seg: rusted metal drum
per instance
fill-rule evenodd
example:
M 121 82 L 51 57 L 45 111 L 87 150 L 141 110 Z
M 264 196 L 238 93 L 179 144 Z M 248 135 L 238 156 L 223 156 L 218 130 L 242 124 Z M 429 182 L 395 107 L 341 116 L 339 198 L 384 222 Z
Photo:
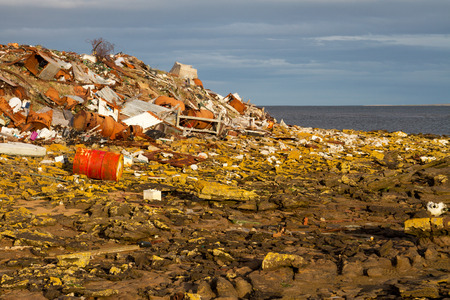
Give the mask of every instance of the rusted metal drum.
M 88 130 L 95 126 L 90 126 L 92 125 L 93 113 L 82 110 L 74 116 L 73 121 L 73 126 L 76 130 L 81 131 Z
M 167 96 L 163 96 L 163 95 L 154 100 L 154 104 L 161 106 L 168 106 L 172 108 L 176 106 L 178 106 L 178 107 L 182 113 L 185 109 L 185 105 L 183 102 Z
M 81 131 L 85 131 L 90 130 L 95 128 L 100 132 L 102 136 L 113 140 L 119 136 L 127 127 L 127 126 L 116 121 L 110 116 L 105 116 L 90 112 L 81 111 L 74 116 L 73 122 L 73 126 L 76 130 Z
M 196 120 L 188 120 L 182 125 L 189 128 L 204 129 L 210 128 L 213 124 L 211 122 Z M 205 109 L 202 109 L 198 110 L 189 110 L 187 114 L 189 116 L 202 118 L 209 119 L 214 119 L 214 114 L 210 111 Z
M 101 127 L 102 131 L 101 132 L 102 136 L 106 137 L 113 140 L 117 138 L 124 130 L 126 130 L 127 126 L 115 121 L 111 116 L 99 116 L 103 118 L 103 120 L 101 123 Z
M 73 163 L 73 173 L 78 174 L 83 174 L 90 178 L 95 179 L 118 181 L 122 175 L 123 171 L 124 158 L 122 154 L 118 153 L 82 148 L 78 148 Z

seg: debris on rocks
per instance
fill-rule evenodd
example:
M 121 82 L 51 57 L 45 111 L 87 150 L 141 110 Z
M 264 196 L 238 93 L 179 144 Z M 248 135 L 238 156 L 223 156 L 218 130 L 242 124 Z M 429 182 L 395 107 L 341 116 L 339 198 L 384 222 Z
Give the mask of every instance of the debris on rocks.
M 438 203 L 435 203 L 430 201 L 430 202 L 427 203 L 427 210 L 434 216 L 439 216 L 443 214 L 447 211 L 447 205 L 442 202 Z
M 446 298 L 450 289 L 448 274 L 450 262 L 447 207 L 450 203 L 450 137 L 379 131 L 331 130 L 288 125 L 271 117 L 265 110 L 230 92 L 225 98 L 209 90 L 206 80 L 201 81 L 194 67 L 176 62 L 170 72 L 154 69 L 136 58 L 122 53 L 102 57 L 11 43 L 0 47 L 0 295 L 6 299 L 90 299 L 102 297 L 140 299 L 212 299 L 225 297 L 235 299 L 345 299 Z

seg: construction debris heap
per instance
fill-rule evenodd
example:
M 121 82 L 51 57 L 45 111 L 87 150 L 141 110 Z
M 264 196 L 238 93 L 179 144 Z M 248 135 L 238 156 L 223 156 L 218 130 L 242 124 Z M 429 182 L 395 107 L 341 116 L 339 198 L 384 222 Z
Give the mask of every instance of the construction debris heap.
M 271 117 L 261 109 L 252 104 L 243 102 L 236 93 L 223 97 L 203 87 L 203 83 L 197 77 L 197 71 L 191 66 L 176 62 L 170 73 L 154 70 L 134 57 L 123 54 L 119 54 L 101 58 L 89 55 L 53 51 L 39 47 L 12 45 L 2 46 L 2 58 L 0 100 L 0 125 L 18 131 L 4 130 L 4 134 L 13 135 L 24 141 L 32 139 L 44 137 L 40 131 L 44 129 L 46 135 L 50 129 L 55 136 L 63 135 L 62 130 L 75 129 L 83 140 L 87 136 L 100 136 L 109 140 L 128 140 L 137 138 L 152 140 L 151 135 L 145 134 L 150 130 L 157 130 L 164 134 L 175 136 L 185 136 L 191 133 L 212 133 L 218 136 L 226 135 L 229 131 L 240 132 L 248 130 L 266 130 L 273 121 Z

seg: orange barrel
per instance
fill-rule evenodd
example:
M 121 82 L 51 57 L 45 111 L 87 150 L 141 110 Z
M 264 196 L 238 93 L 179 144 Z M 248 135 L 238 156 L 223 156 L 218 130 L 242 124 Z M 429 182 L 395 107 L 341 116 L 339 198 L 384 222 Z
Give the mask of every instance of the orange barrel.
M 161 106 L 167 106 L 174 107 L 178 105 L 178 107 L 182 113 L 185 109 L 185 104 L 181 101 L 177 100 L 174 98 L 162 95 L 155 99 L 154 104 Z
M 90 178 L 97 179 L 118 181 L 122 175 L 123 171 L 124 158 L 122 154 L 97 150 L 92 150 L 84 148 L 78 148 L 73 163 L 73 173 L 78 174 L 83 174 Z
M 203 84 L 201 80 L 197 78 L 194 78 L 193 81 L 197 87 L 198 86 L 203 87 Z
M 83 131 L 94 127 L 98 124 L 91 125 L 94 118 L 93 114 L 89 112 L 82 110 L 74 116 L 73 121 L 73 127 L 78 131 Z
M 113 140 L 121 136 L 122 132 L 127 129 L 128 126 L 124 124 L 118 122 L 114 120 L 114 118 L 110 116 L 106 116 L 102 125 L 102 134 L 103 136 Z
M 228 103 L 234 108 L 242 115 L 243 115 L 247 107 L 246 106 L 243 102 L 235 98 Z
M 202 121 L 198 120 L 190 120 L 185 122 L 183 126 L 190 128 L 202 129 L 206 129 L 212 126 L 211 122 Z M 187 114 L 189 116 L 204 118 L 209 119 L 214 119 L 214 114 L 210 111 L 205 109 L 202 109 L 198 110 L 189 110 Z
M 128 127 L 116 121 L 110 116 L 105 116 L 94 113 L 84 111 L 80 111 L 79 113 L 74 116 L 73 123 L 73 127 L 78 131 L 90 130 L 96 128 L 100 132 L 102 136 L 113 140 L 123 131 Z

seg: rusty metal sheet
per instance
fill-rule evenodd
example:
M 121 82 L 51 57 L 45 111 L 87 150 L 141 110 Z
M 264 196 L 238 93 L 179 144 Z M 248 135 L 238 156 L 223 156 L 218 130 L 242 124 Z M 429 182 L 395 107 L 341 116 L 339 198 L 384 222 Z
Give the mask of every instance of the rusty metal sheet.
M 53 59 L 40 51 L 33 51 L 25 61 L 25 66 L 31 73 L 40 78 L 44 80 L 50 80 L 54 78 L 56 74 L 61 70 L 60 65 Z

